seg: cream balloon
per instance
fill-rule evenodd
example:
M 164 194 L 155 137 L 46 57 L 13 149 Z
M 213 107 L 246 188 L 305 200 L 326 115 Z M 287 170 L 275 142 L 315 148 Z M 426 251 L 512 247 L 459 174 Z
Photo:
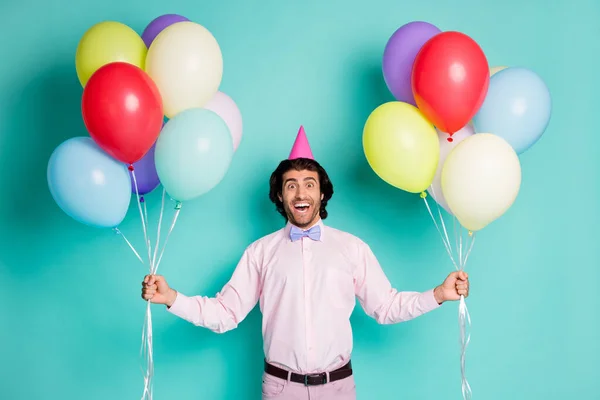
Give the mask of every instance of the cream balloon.
M 452 141 L 448 141 L 449 134 L 441 131 L 436 128 L 440 147 L 440 153 L 436 173 L 430 187 L 427 191 L 440 206 L 445 209 L 448 213 L 452 214 L 452 212 L 448 206 L 443 193 L 441 182 L 441 174 L 444 163 L 449 153 L 460 143 L 465 139 L 475 134 L 473 126 L 470 123 L 452 135 Z
M 490 68 L 490 77 L 499 72 L 502 70 L 508 68 L 505 66 L 495 66 Z
M 223 73 L 223 62 L 221 50 L 216 40 L 210 32 L 203 26 L 190 21 L 174 23 L 158 34 L 148 50 L 144 69 L 157 85 L 162 97 L 165 115 L 170 118 L 187 109 L 203 107 L 217 92 L 221 82 Z
M 465 139 L 453 149 L 447 157 L 442 170 L 442 189 L 448 205 L 463 227 L 474 232 L 480 230 L 504 214 L 513 204 L 518 194 L 521 183 L 521 168 L 518 156 L 510 144 L 501 137 L 487 133 L 478 133 Z

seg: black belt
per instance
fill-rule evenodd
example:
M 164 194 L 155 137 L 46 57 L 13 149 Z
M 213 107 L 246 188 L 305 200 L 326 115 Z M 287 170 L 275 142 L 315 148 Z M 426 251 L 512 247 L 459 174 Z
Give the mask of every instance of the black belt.
M 329 373 L 329 382 L 327 379 L 327 372 L 303 375 L 292 372 L 290 376 L 291 381 L 304 384 L 306 386 L 312 386 L 324 384 L 346 378 L 352 375 L 352 369 L 351 360 L 347 364 Z M 288 379 L 288 371 L 285 370 L 272 365 L 265 361 L 265 372 L 276 377 L 286 380 Z

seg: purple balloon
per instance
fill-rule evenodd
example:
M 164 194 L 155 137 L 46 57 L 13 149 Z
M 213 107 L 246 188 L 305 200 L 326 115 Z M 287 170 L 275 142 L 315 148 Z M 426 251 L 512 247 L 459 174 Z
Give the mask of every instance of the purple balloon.
M 385 48 L 383 58 L 383 71 L 384 79 L 388 88 L 396 100 L 416 105 L 412 91 L 411 83 L 412 67 L 418 53 L 424 44 L 430 39 L 442 31 L 438 28 L 430 23 L 419 21 L 415 21 L 404 25 L 395 31 L 388 41 Z
M 172 24 L 190 20 L 180 15 L 174 14 L 166 14 L 156 18 L 149 23 L 142 34 L 142 38 L 148 49 L 151 44 L 159 33 Z
M 138 192 L 141 196 L 151 192 L 158 186 L 160 182 L 155 165 L 155 160 L 154 156 L 155 152 L 155 145 L 153 145 L 151 149 L 147 152 L 145 156 L 137 162 L 133 164 L 136 179 L 138 188 Z M 132 175 L 131 178 L 131 185 L 132 193 L 135 194 L 136 192 L 135 184 Z

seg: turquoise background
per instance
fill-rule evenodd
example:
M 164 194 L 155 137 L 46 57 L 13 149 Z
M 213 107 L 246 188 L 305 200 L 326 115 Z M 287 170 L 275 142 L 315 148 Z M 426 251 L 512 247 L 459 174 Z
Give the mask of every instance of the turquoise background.
M 452 267 L 421 200 L 383 183 L 368 167 L 361 146 L 362 127 L 371 110 L 391 98 L 381 78 L 381 58 L 386 41 L 396 28 L 412 20 L 428 20 L 444 30 L 458 30 L 472 36 L 483 48 L 491 65 L 525 66 L 539 73 L 551 90 L 554 109 L 551 123 L 542 140 L 522 156 L 523 184 L 518 199 L 506 215 L 480 233 L 467 267 L 473 284 L 468 303 L 473 322 L 472 341 L 467 354 L 468 377 L 476 400 L 600 399 L 600 335 L 599 156 L 597 135 L 600 4 L 595 0 L 547 3 L 543 1 L 354 1 L 170 1 L 115 1 L 79 2 L 26 0 L 2 3 L 0 34 L 3 38 L 0 68 L 0 398 L 10 400 L 139 399 L 143 385 L 139 352 L 145 304 L 138 295 L 145 270 L 118 235 L 77 224 L 58 209 L 46 186 L 46 164 L 53 149 L 66 138 L 85 134 L 80 112 L 81 89 L 75 72 L 74 57 L 78 39 L 94 23 L 110 19 L 125 22 L 140 33 L 151 19 L 166 12 L 180 13 L 208 27 L 220 42 L 224 58 L 223 91 L 234 98 L 244 115 L 245 133 L 227 176 L 216 189 L 199 199 L 185 204 L 159 270 L 173 286 L 187 294 L 215 294 L 228 279 L 246 244 L 280 227 L 283 222 L 267 199 L 268 177 L 280 159 L 287 157 L 300 123 L 305 126 L 314 154 L 330 172 L 336 192 L 330 206 L 330 225 L 357 234 L 371 245 L 393 284 L 401 290 L 426 290 L 441 282 Z M 359 399 L 460 399 L 460 382 L 457 307 L 456 302 L 406 324 L 379 326 L 358 307 L 352 318 L 355 338 L 354 362 Z M 260 314 L 256 308 L 238 329 L 221 335 L 195 327 L 155 306 L 156 399 L 259 399 L 262 352 Z M 141 249 L 141 228 L 134 202 L 121 229 Z M 154 222 L 161 202 L 159 189 L 148 198 Z

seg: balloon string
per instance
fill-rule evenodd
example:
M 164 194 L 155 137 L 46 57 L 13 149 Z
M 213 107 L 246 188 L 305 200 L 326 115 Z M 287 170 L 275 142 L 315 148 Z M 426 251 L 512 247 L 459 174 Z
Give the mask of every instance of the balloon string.
M 161 250 L 159 258 L 155 266 L 154 267 L 154 272 L 155 274 L 161 262 L 164 252 L 166 246 L 169 238 L 174 229 L 175 226 L 179 215 L 181 210 L 181 202 L 177 202 L 173 219 L 166 237 L 165 242 Z
M 454 237 L 455 245 L 458 252 L 459 246 L 459 235 L 461 232 L 461 228 L 462 228 L 458 222 L 457 218 L 454 215 L 453 218 L 453 223 Z M 460 264 L 460 259 L 459 262 Z
M 473 247 L 475 240 L 475 233 L 473 232 L 474 233 L 469 233 L 469 235 L 471 238 L 470 244 L 468 247 L 468 248 L 463 264 L 463 266 L 466 265 L 468 259 Z
M 146 369 L 144 376 L 144 388 L 141 400 L 152 400 L 153 396 L 154 359 L 153 354 L 153 334 L 152 323 L 151 304 L 149 300 L 147 304 L 142 334 L 142 341 L 141 356 L 145 359 Z M 131 172 L 134 184 L 141 221 L 148 255 L 150 274 L 154 274 L 154 260 L 152 257 L 152 248 L 148 232 L 148 218 L 147 207 L 144 200 L 140 195 L 134 168 L 132 165 L 128 168 Z M 143 210 L 142 203 L 144 204 Z
M 139 254 L 137 250 L 135 248 L 122 232 L 121 232 L 119 228 L 113 228 L 114 232 L 123 238 L 126 243 L 136 256 L 143 265 L 144 263 L 144 262 L 142 258 Z
M 441 232 L 440 225 L 435 218 L 435 217 L 428 202 L 427 197 L 422 195 L 423 200 L 426 207 L 435 226 L 441 238 L 446 250 L 449 257 L 454 266 L 458 269 L 458 267 L 455 261 L 452 253 L 452 249 L 450 245 L 450 241 L 446 240 L 447 234 L 446 229 L 443 223 L 442 226 L 444 233 Z M 442 219 L 443 222 L 443 218 Z
M 461 344 L 461 353 L 460 357 L 461 371 L 461 383 L 462 395 L 464 400 L 470 400 L 472 397 L 472 391 L 470 386 L 466 377 L 466 350 L 470 340 L 470 332 L 468 332 L 471 325 L 471 319 L 465 301 L 464 296 L 461 296 L 459 306 L 459 310 L 458 314 L 459 322 Z
M 461 225 L 459 228 L 459 251 L 458 249 L 459 255 L 459 265 L 461 268 L 462 270 L 463 258 L 463 230 Z
M 451 243 L 441 210 L 439 203 L 437 203 L 438 213 L 440 220 L 440 224 L 436 219 L 432 210 L 427 200 L 427 195 L 424 191 L 421 195 L 431 218 L 440 236 L 452 263 L 458 271 L 463 271 L 473 247 L 475 239 L 475 234 L 469 231 L 470 242 L 463 243 L 463 229 L 458 222 L 456 217 L 453 218 L 454 232 L 458 262 L 454 259 Z M 466 351 L 471 338 L 470 333 L 471 319 L 464 296 L 460 296 L 458 314 L 460 337 L 460 343 L 461 353 L 460 357 L 461 379 L 461 385 L 462 395 L 464 400 L 471 400 L 472 396 L 472 391 L 466 376 Z M 432 185 L 429 189 L 434 197 L 436 196 Z
M 153 261 L 153 265 L 155 265 L 160 241 L 160 236 L 165 205 L 166 191 L 167 190 L 163 188 L 161 207 L 158 224 L 157 232 L 157 236 L 154 253 L 152 260 Z
M 143 205 L 144 216 L 144 220 L 147 227 L 149 226 L 149 220 L 148 215 L 147 204 L 145 200 L 144 196 L 140 196 L 140 201 Z M 150 242 L 150 239 L 149 240 Z
M 148 233 L 146 221 L 144 217 L 144 213 L 141 205 L 143 201 L 140 196 L 136 176 L 135 171 L 132 165 L 128 168 L 131 172 L 134 184 L 137 200 L 138 209 L 140 214 L 145 243 L 147 248 L 149 264 L 152 271 L 151 245 Z
M 148 300 L 145 315 L 144 327 L 142 333 L 142 341 L 141 356 L 145 359 L 146 365 L 146 369 L 144 377 L 144 388 L 141 400 L 152 400 L 153 396 L 154 361 L 153 352 L 153 340 L 152 323 L 151 304 Z
M 472 399 L 472 391 L 470 386 L 466 377 L 466 351 L 470 342 L 471 334 L 470 336 L 471 319 L 464 296 L 461 295 L 459 306 L 459 322 L 460 336 L 461 354 L 460 358 L 461 366 L 461 384 L 463 399 L 468 400 Z M 460 271 L 464 270 L 465 266 L 473 247 L 475 239 L 475 234 L 470 232 L 469 236 L 471 239 L 466 252 L 461 260 Z M 460 241 L 462 242 L 462 231 Z
M 147 367 L 144 379 L 144 389 L 141 400 L 152 400 L 153 396 L 154 363 L 153 344 L 153 340 L 152 317 L 150 307 L 150 301 L 148 301 L 146 312 L 144 328 L 142 334 L 142 351 Z M 169 238 L 174 228 L 181 208 L 181 202 L 177 203 L 175 214 L 157 262 L 156 263 L 157 250 L 159 246 L 160 234 L 165 204 L 166 190 L 163 191 L 162 203 L 158 226 L 157 238 L 157 242 L 155 246 L 154 255 L 151 260 L 151 274 L 155 274 L 160 263 Z
M 148 256 L 150 270 L 150 274 L 155 275 L 164 253 L 169 238 L 176 224 L 181 208 L 181 202 L 177 202 L 175 214 L 159 256 L 158 251 L 165 204 L 166 190 L 163 189 L 162 201 L 160 214 L 157 231 L 157 235 L 154 253 L 152 255 L 152 247 L 148 233 L 148 215 L 147 206 L 143 196 L 140 196 L 134 169 L 130 164 L 129 169 L 131 172 L 135 189 L 137 200 Z M 144 400 L 152 400 L 153 396 L 154 363 L 153 344 L 153 331 L 152 322 L 151 303 L 149 300 L 147 304 L 142 334 L 142 341 L 140 353 L 146 364 L 146 370 L 144 374 L 144 388 L 141 399 Z M 143 264 L 143 260 L 131 245 L 130 246 L 140 260 Z
M 452 255 L 452 247 L 451 242 L 449 238 L 444 219 L 441 210 L 440 204 L 436 201 L 436 203 L 438 214 L 443 230 L 445 241 L 446 239 L 447 246 L 450 250 L 450 257 L 452 262 L 455 267 L 457 267 L 456 263 Z M 431 184 L 429 189 L 433 195 L 434 199 L 437 197 L 434 186 Z M 435 224 L 435 219 L 427 203 L 428 210 Z M 439 233 L 439 228 L 438 231 Z
M 450 243 L 448 235 L 445 228 L 443 216 L 441 212 L 441 208 L 438 202 L 437 201 L 435 202 L 439 217 L 440 217 L 441 223 L 444 227 L 444 231 L 446 242 Z M 437 195 L 435 191 L 435 187 L 431 184 L 428 190 L 431 191 L 432 195 L 434 199 L 438 196 Z

